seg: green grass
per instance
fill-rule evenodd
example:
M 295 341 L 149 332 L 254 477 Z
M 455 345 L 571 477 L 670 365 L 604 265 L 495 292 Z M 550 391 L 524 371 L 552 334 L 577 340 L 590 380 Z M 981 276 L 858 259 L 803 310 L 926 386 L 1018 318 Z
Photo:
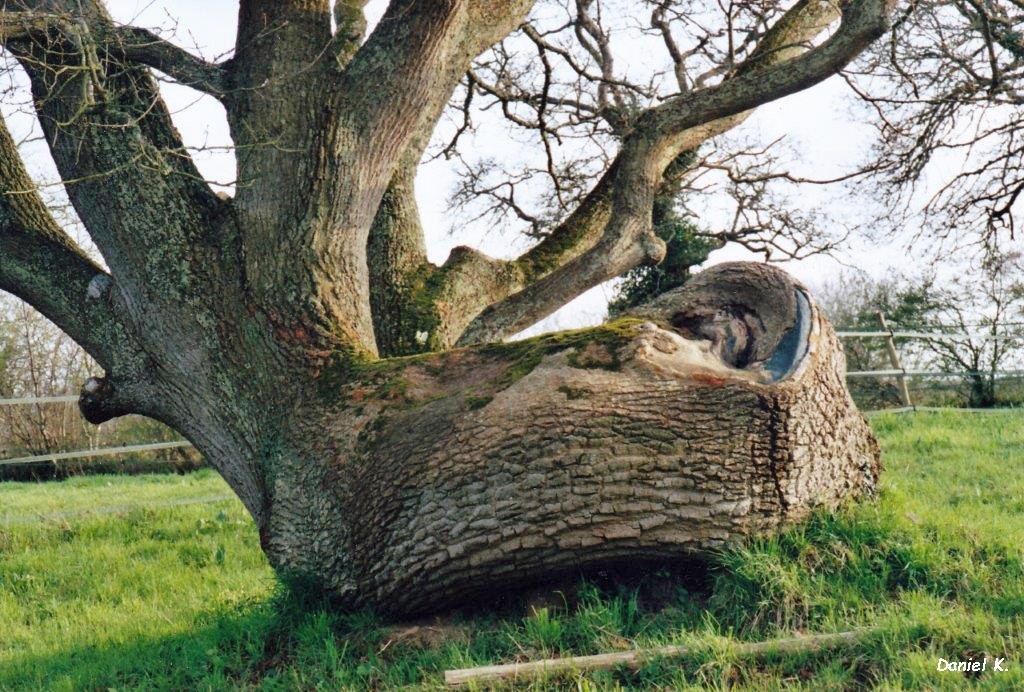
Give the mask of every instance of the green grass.
M 618 671 L 537 682 L 535 688 L 594 689 L 664 687 L 847 689 L 874 686 L 890 689 L 1024 689 L 1024 416 L 1018 413 L 968 414 L 949 413 L 878 416 L 872 420 L 884 447 L 886 468 L 880 498 L 832 516 L 821 515 L 786 534 L 718 554 L 688 591 L 661 578 L 634 589 L 584 586 L 571 605 L 449 618 L 441 632 L 422 628 L 429 637 L 396 638 L 394 629 L 370 613 L 343 614 L 318 599 L 280 587 L 259 551 L 255 532 L 237 501 L 216 500 L 227 492 L 219 479 L 206 470 L 188 476 L 94 477 L 49 484 L 0 484 L 0 689 L 220 689 L 242 687 L 277 689 L 439 688 L 445 668 L 672 643 L 689 643 L 694 652 L 685 658 L 652 662 L 636 674 Z M 858 646 L 846 651 L 742 660 L 731 653 L 730 642 L 760 640 L 794 633 L 839 631 L 864 626 L 881 627 Z M 985 655 L 1006 657 L 1011 672 L 973 677 L 935 670 L 937 658 L 960 659 Z M 652 584 L 661 589 L 658 608 L 648 607 Z M 204 504 L 181 504 L 191 498 L 214 501 Z

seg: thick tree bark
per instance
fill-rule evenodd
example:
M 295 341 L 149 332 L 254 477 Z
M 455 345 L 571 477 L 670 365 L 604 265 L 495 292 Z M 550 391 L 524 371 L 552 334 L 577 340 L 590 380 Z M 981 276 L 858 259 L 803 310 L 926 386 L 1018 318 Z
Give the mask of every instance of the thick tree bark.
M 280 465 L 263 544 L 275 565 L 325 582 L 346 603 L 404 613 L 447 606 L 500 587 L 546 579 L 574 569 L 623 561 L 672 560 L 797 521 L 817 507 L 830 507 L 874 489 L 879 471 L 879 447 L 845 389 L 843 355 L 834 333 L 805 292 L 780 271 L 762 264 L 733 264 L 714 268 L 621 321 L 591 330 L 413 358 L 369 368 L 341 392 L 343 403 L 297 425 L 295 440 L 304 440 L 306 463 Z

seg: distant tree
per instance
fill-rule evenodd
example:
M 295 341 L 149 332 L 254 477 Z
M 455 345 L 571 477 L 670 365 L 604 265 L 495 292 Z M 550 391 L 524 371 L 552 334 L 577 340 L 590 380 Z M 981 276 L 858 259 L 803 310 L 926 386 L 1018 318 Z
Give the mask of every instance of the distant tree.
M 884 314 L 891 327 L 918 327 L 924 324 L 938 307 L 938 297 L 934 279 L 927 277 L 897 277 L 882 279 L 874 279 L 863 273 L 847 272 L 821 288 L 817 293 L 822 306 L 838 329 L 852 331 L 876 331 L 880 329 L 879 313 Z M 889 370 L 891 366 L 885 341 L 874 338 L 847 338 L 844 342 L 848 371 Z M 870 409 L 887 407 L 899 402 L 899 394 L 893 378 L 857 377 L 848 382 L 851 392 L 862 408 Z M 898 340 L 902 361 L 907 365 L 921 364 L 922 351 L 919 341 Z
M 884 314 L 891 328 L 945 335 L 940 339 L 896 339 L 903 363 L 909 369 L 932 369 L 962 375 L 951 382 L 958 383 L 964 404 L 971 407 L 991 407 L 1005 402 L 999 395 L 1000 371 L 1024 366 L 1024 269 L 1020 253 L 993 253 L 945 281 L 938 281 L 933 276 L 903 277 L 875 280 L 863 275 L 848 274 L 825 286 L 819 293 L 824 308 L 839 328 L 854 331 L 877 331 L 879 327 L 878 312 Z M 849 370 L 882 370 L 891 368 L 884 340 L 869 338 L 848 338 L 844 342 Z M 862 406 L 876 407 L 890 405 L 899 399 L 891 378 L 856 378 L 850 381 L 850 389 Z
M 94 365 L 82 348 L 37 312 L 20 301 L 1 299 L 0 304 L 0 398 L 38 397 L 73 393 L 89 374 Z M 35 454 L 66 450 L 75 445 L 86 443 L 97 434 L 96 429 L 88 426 L 74 410 L 66 406 L 35 404 L 15 407 L 0 407 L 0 450 L 13 450 Z
M 922 322 L 928 331 L 947 330 L 948 338 L 924 341 L 925 348 L 943 370 L 963 373 L 962 380 L 967 406 L 987 409 L 1001 403 L 997 386 L 1001 371 L 1024 367 L 1024 264 L 1020 252 L 1007 253 L 991 253 L 982 260 L 974 272 L 957 275 L 937 293 L 935 307 Z
M 35 310 L 23 302 L 0 295 L 0 398 L 22 398 L 56 396 L 75 393 L 96 365 L 82 348 Z M 75 406 L 62 403 L 36 403 L 0 407 L 0 458 L 28 455 L 43 455 L 55 452 L 92 449 L 100 446 L 165 441 L 179 438 L 174 432 L 159 422 L 138 416 L 128 416 L 98 427 L 90 425 L 82 419 Z M 62 463 L 58 466 L 0 467 L 0 480 L 15 478 L 43 478 L 83 472 L 91 468 L 109 471 L 137 467 L 134 462 L 160 460 L 178 468 L 193 468 L 200 463 L 199 456 L 189 449 L 173 449 L 134 455 Z
M 931 276 L 874 279 L 862 273 L 847 272 L 823 287 L 818 293 L 820 302 L 837 328 L 848 330 L 877 330 L 879 325 L 878 312 L 883 313 L 890 322 L 904 326 L 919 324 L 937 308 L 936 279 Z

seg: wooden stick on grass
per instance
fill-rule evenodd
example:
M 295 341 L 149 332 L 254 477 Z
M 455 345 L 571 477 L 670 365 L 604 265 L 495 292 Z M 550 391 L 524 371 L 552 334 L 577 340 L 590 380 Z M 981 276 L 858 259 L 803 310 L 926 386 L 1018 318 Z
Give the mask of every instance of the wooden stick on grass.
M 569 671 L 580 672 L 611 669 L 623 664 L 634 671 L 653 658 L 681 656 L 690 652 L 689 647 L 670 645 L 643 650 L 635 650 L 584 656 L 549 659 L 523 663 L 515 663 L 445 671 L 445 683 L 451 687 L 461 687 L 472 682 L 483 683 L 526 677 L 536 677 Z M 879 631 L 875 628 L 828 634 L 821 634 L 751 643 L 738 643 L 733 647 L 737 655 L 747 657 L 776 653 L 802 653 L 853 645 L 867 635 Z

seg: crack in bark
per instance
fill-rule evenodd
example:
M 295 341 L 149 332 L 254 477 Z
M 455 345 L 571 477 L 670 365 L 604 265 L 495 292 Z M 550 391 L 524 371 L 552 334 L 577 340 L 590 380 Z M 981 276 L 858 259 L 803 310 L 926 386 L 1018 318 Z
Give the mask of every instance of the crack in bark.
M 786 462 L 792 462 L 791 448 L 780 445 L 780 439 L 785 429 L 785 420 L 774 397 L 763 397 L 761 401 L 762 409 L 768 413 L 769 423 L 767 428 L 768 442 L 768 456 L 769 468 L 781 511 L 782 516 L 788 515 L 790 503 L 783 488 L 781 475 L 779 453 L 784 449 L 787 456 Z

